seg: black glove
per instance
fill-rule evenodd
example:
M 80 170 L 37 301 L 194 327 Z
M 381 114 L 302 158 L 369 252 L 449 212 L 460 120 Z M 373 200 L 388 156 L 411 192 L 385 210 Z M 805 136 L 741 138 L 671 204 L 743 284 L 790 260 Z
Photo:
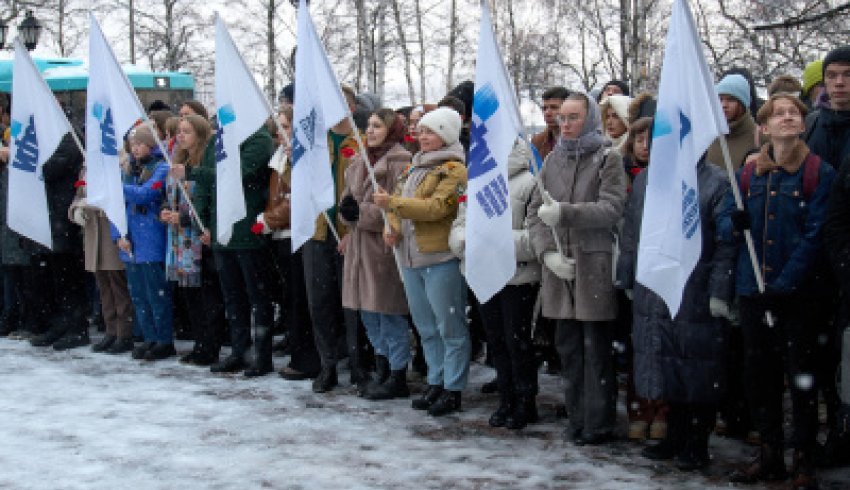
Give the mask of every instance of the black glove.
M 736 209 L 736 210 L 732 212 L 730 217 L 734 231 L 742 233 L 746 230 L 751 229 L 751 218 L 747 210 L 740 210 Z
M 359 206 L 356 200 L 350 195 L 346 195 L 341 201 L 339 205 L 339 211 L 343 218 L 347 221 L 352 223 L 357 221 L 359 218 Z

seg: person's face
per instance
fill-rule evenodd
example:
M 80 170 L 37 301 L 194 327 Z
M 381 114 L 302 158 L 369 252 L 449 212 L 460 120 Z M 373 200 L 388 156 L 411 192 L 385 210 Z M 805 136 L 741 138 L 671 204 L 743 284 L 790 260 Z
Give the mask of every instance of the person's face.
M 544 121 L 547 126 L 548 127 L 553 130 L 557 130 L 559 125 L 557 121 L 557 117 L 559 113 L 560 108 L 564 101 L 564 99 L 552 98 L 554 99 L 547 99 L 543 100 L 543 111 Z
M 837 62 L 839 63 L 830 63 L 826 68 L 824 72 L 824 81 L 825 89 L 830 100 L 832 108 L 842 110 L 850 110 L 850 64 Z
M 178 126 L 177 139 L 177 143 L 180 149 L 187 150 L 191 150 L 196 146 L 198 139 L 193 126 L 187 121 L 181 121 Z
M 602 93 L 602 99 L 609 96 L 614 95 L 622 95 L 623 93 L 622 89 L 618 85 L 612 84 L 605 87 Z
M 633 150 L 635 158 L 638 162 L 644 163 L 648 162 L 650 154 L 649 143 L 649 130 L 637 134 L 635 137 L 634 146 Z
M 805 126 L 803 117 L 800 111 L 794 103 L 787 99 L 780 98 L 773 101 L 773 110 L 771 115 L 762 127 L 762 132 L 775 140 L 798 138 L 801 133 L 805 131 Z
M 434 151 L 443 147 L 444 143 L 440 136 L 429 128 L 425 127 L 418 127 L 419 135 L 419 140 L 418 138 L 420 149 L 424 152 Z
M 726 120 L 730 123 L 738 119 L 743 112 L 744 108 L 740 101 L 734 97 L 723 94 L 719 95 L 721 106 L 725 116 Z
M 582 102 L 578 100 L 571 100 L 567 99 L 562 105 L 558 116 L 558 120 L 561 136 L 565 139 L 573 140 L 578 139 L 581 133 L 587 113 L 587 110 Z
M 617 114 L 616 111 L 609 107 L 610 108 L 606 111 L 605 120 L 605 129 L 609 137 L 613 139 L 618 138 L 624 134 L 627 130 L 626 126 Z
M 408 124 L 408 132 L 412 137 L 416 138 L 418 135 L 418 125 L 419 121 L 423 115 L 421 111 L 412 111 L 410 114 Z
M 181 117 L 184 117 L 190 115 L 197 115 L 195 111 L 188 105 L 183 104 L 180 108 L 178 112 Z
M 366 131 L 367 146 L 371 148 L 377 147 L 383 144 L 388 134 L 389 129 L 378 116 L 373 114 L 368 120 L 368 123 Z
M 284 134 L 278 134 L 278 144 L 285 144 L 286 142 L 291 140 L 292 130 L 291 123 L 284 113 L 278 114 L 278 121 L 280 125 L 284 132 Z
M 133 139 L 130 146 L 131 148 L 131 155 L 138 160 L 147 157 L 150 153 L 150 148 L 145 144 L 137 141 Z

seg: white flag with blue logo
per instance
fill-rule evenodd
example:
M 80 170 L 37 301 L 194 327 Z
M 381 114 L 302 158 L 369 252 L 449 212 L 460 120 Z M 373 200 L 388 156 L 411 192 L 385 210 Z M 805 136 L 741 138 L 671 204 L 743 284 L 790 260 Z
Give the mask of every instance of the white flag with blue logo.
M 122 236 L 127 235 L 127 221 L 118 149 L 123 146 L 124 135 L 139 121 L 145 118 L 145 113 L 132 86 L 120 66 L 111 48 L 107 42 L 95 17 L 90 14 L 89 59 L 89 74 L 86 107 L 86 180 L 87 202 L 103 210 Z
M 667 39 L 661 74 L 642 224 L 640 238 L 636 280 L 663 298 L 673 318 L 678 313 L 685 285 L 700 257 L 702 242 L 696 165 L 710 144 L 719 136 L 729 131 L 705 61 L 700 41 L 686 0 L 676 0 L 674 4 Z
M 323 45 L 318 37 L 307 6 L 304 0 L 300 0 L 298 12 L 297 43 L 295 66 L 295 97 L 293 110 L 292 141 L 292 171 L 291 214 L 292 247 L 294 251 L 314 235 L 317 217 L 336 203 L 335 181 L 332 173 L 327 140 L 327 131 L 349 114 L 349 109 L 341 92 L 340 86 L 327 58 Z
M 270 107 L 245 64 L 220 16 L 216 15 L 215 96 L 217 111 L 217 126 L 215 147 L 216 159 L 216 238 L 218 242 L 225 245 L 230 241 L 234 224 L 246 217 L 246 206 L 242 182 L 240 145 L 261 127 L 271 115 Z
M 465 273 L 468 284 L 480 302 L 484 303 L 503 288 L 514 275 L 516 267 L 507 167 L 508 156 L 522 128 L 514 90 L 506 70 L 492 29 L 490 13 L 486 3 L 482 2 L 478 52 L 475 75 L 475 88 L 468 167 L 468 178 L 466 216 Z
M 55 152 L 62 139 L 71 129 L 66 117 L 51 91 L 43 79 L 20 40 L 16 39 L 14 45 L 15 55 L 13 64 L 12 83 L 13 101 L 11 111 L 7 222 L 11 229 L 51 249 L 52 239 L 45 184 L 41 167 Z

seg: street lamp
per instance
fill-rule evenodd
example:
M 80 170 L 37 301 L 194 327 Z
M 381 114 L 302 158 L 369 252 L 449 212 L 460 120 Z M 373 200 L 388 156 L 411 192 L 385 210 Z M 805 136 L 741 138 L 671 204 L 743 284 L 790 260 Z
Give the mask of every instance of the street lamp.
M 0 49 L 2 49 L 5 44 L 9 26 L 1 19 L 0 20 Z
M 32 51 L 36 46 L 42 30 L 42 26 L 38 20 L 33 15 L 32 11 L 27 11 L 24 19 L 19 26 L 18 30 L 26 49 Z

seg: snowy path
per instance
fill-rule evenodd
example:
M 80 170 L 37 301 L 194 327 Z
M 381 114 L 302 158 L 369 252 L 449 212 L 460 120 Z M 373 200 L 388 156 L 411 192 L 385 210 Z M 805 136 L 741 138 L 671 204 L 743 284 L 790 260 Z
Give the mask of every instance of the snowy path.
M 258 489 L 449 488 L 680 489 L 729 488 L 721 474 L 752 450 L 715 437 L 712 444 L 719 461 L 704 475 L 685 475 L 666 465 L 653 465 L 636 454 L 640 448 L 624 443 L 602 448 L 580 449 L 561 441 L 562 422 L 554 418 L 552 407 L 560 390 L 557 379 L 543 376 L 542 421 L 519 434 L 489 427 L 485 421 L 497 402 L 494 397 L 477 394 L 477 388 L 492 375 L 491 369 L 475 364 L 472 370 L 472 385 L 464 397 L 465 411 L 458 417 L 432 418 L 410 409 L 409 400 L 373 403 L 353 396 L 347 385 L 329 395 L 313 395 L 308 382 L 286 382 L 275 375 L 253 380 L 212 375 L 205 369 L 180 365 L 174 359 L 154 364 L 92 353 L 86 348 L 61 353 L 33 348 L 23 342 L 0 338 L 0 489 Z M 850 470 L 827 473 L 824 488 L 850 488 Z

